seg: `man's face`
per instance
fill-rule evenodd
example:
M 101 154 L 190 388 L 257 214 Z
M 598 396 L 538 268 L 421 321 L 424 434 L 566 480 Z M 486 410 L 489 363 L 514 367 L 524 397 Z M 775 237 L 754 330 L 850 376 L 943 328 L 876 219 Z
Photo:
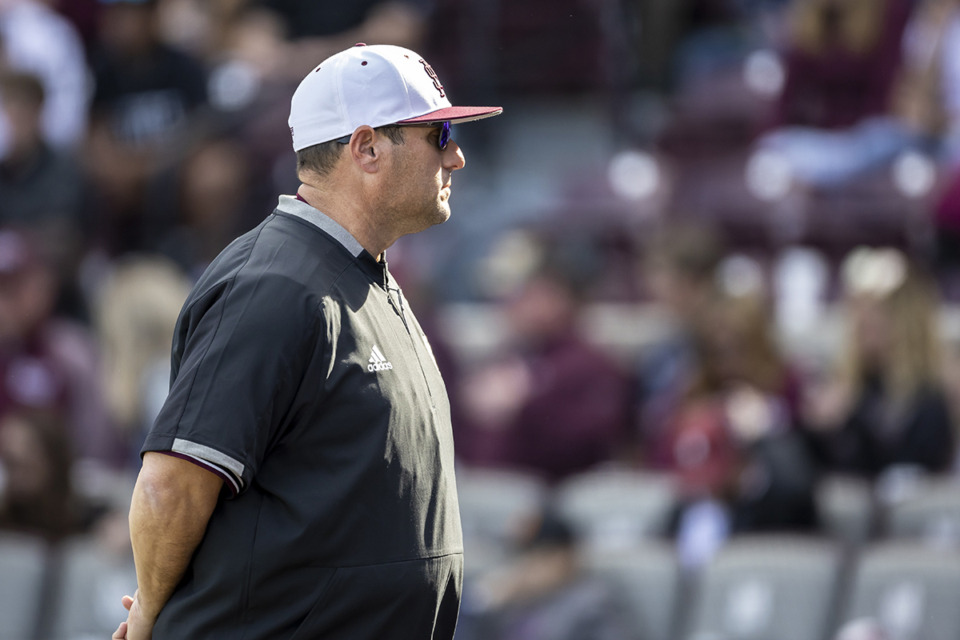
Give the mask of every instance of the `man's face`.
M 451 193 L 452 172 L 464 167 L 464 157 L 458 145 L 451 138 L 445 150 L 440 150 L 438 146 L 440 127 L 404 127 L 404 144 L 394 146 L 383 196 L 391 223 L 397 225 L 398 236 L 418 232 L 447 220 L 451 214 L 449 200 Z

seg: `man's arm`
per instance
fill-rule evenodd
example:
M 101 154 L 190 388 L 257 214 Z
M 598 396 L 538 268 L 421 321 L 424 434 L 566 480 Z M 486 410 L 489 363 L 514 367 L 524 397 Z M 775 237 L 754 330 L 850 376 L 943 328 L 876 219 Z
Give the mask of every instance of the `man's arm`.
M 113 636 L 118 639 L 138 640 L 151 638 L 154 622 L 183 575 L 195 550 L 204 534 L 210 517 L 216 505 L 223 482 L 217 475 L 189 461 L 160 453 L 149 452 L 144 455 L 142 467 L 133 492 L 129 520 L 139 590 L 133 598 L 125 598 L 123 603 L 130 615 Z

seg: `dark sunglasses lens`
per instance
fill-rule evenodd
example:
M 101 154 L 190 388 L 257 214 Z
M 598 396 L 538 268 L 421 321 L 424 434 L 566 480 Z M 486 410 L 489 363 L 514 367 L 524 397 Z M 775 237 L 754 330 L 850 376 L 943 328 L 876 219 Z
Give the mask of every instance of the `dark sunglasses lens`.
M 438 141 L 438 145 L 441 150 L 445 150 L 447 146 L 451 136 L 451 125 L 449 121 L 443 123 Z

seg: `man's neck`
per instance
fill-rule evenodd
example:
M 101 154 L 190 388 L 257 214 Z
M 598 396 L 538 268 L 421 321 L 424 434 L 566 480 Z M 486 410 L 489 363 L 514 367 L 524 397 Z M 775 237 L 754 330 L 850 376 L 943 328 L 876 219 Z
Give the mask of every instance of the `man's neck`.
M 354 237 L 366 251 L 380 260 L 383 253 L 392 242 L 384 240 L 378 231 L 382 231 L 362 206 L 358 206 L 357 201 L 348 202 L 332 197 L 328 193 L 304 182 L 298 189 L 296 196 L 299 200 L 305 202 L 336 222 Z

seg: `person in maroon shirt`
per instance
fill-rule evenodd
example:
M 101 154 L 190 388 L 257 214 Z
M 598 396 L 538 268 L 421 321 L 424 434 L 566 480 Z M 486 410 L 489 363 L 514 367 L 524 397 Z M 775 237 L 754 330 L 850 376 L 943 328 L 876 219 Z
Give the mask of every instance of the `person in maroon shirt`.
M 834 0 L 806 0 L 794 3 L 788 18 L 789 40 L 784 53 L 786 72 L 785 86 L 778 102 L 775 117 L 775 126 L 807 126 L 831 129 L 851 126 L 868 117 L 882 115 L 888 112 L 891 92 L 900 63 L 902 37 L 910 12 L 910 3 L 905 0 L 864 0 L 841 2 Z
M 846 0 L 814 0 L 794 3 L 788 16 L 788 40 L 783 54 L 786 79 L 773 119 L 773 128 L 758 140 L 758 154 L 750 162 L 758 162 L 776 155 L 785 163 L 796 183 L 814 187 L 841 186 L 892 160 L 899 152 L 923 142 L 916 132 L 902 121 L 895 108 L 894 100 L 902 67 L 902 43 L 910 12 L 909 0 Z
M 32 235 L 10 227 L 0 227 L 0 414 L 15 411 L 40 411 L 52 413 L 63 419 L 75 454 L 80 458 L 115 467 L 124 461 L 126 444 L 108 418 L 100 379 L 98 354 L 92 335 L 82 324 L 56 315 L 54 308 L 59 283 L 54 270 Z
M 462 391 L 466 423 L 454 428 L 461 460 L 468 463 L 515 468 L 536 473 L 555 481 L 616 457 L 618 445 L 623 445 L 629 419 L 629 379 L 600 349 L 589 342 L 578 330 L 581 307 L 576 285 L 565 271 L 547 266 L 533 273 L 505 303 L 504 312 L 512 334 L 508 354 L 465 377 Z

